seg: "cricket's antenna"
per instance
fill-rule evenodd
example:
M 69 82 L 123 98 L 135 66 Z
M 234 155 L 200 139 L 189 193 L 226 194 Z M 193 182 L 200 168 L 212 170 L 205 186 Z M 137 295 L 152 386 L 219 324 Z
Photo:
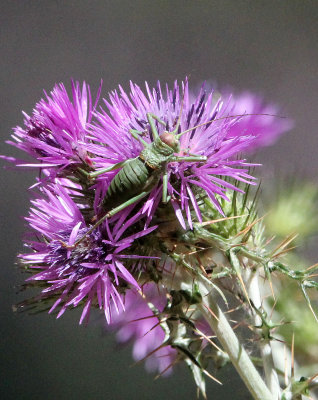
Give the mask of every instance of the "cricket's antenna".
M 251 114 L 246 114 L 230 115 L 223 117 L 215 119 L 212 119 L 208 121 L 195 126 L 188 129 L 176 135 L 176 138 L 179 139 L 182 135 L 200 127 L 210 124 L 213 122 L 230 118 L 242 117 L 249 116 L 269 116 L 273 117 L 282 118 L 282 119 L 286 118 L 285 116 L 281 116 L 273 114 L 265 113 L 249 113 Z
M 181 121 L 182 114 L 184 105 L 185 96 L 186 86 L 188 82 L 188 78 L 186 77 L 184 84 L 182 98 L 181 106 L 180 111 L 177 122 L 176 128 L 171 132 L 169 133 L 176 134 L 179 128 Z

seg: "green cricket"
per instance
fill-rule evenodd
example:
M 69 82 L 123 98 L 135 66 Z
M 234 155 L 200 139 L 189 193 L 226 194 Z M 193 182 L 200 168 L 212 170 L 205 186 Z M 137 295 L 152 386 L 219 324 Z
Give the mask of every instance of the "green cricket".
M 270 114 L 254 114 L 232 115 L 210 120 L 188 129 L 180 133 L 177 133 L 180 125 L 182 110 L 181 106 L 180 114 L 175 129 L 169 132 L 165 131 L 159 136 L 155 121 L 165 127 L 166 123 L 152 113 L 147 113 L 147 119 L 152 133 L 153 139 L 152 143 L 147 143 L 142 137 L 145 132 L 133 129 L 129 129 L 132 137 L 140 142 L 144 148 L 136 158 L 129 159 L 115 164 L 107 168 L 102 169 L 89 173 L 82 171 L 89 179 L 93 179 L 102 174 L 118 169 L 120 170 L 111 181 L 102 204 L 104 215 L 87 231 L 85 235 L 76 241 L 74 245 L 70 246 L 63 242 L 63 245 L 68 248 L 74 248 L 107 219 L 115 215 L 127 207 L 137 202 L 149 194 L 158 183 L 162 176 L 162 203 L 167 204 L 171 198 L 168 194 L 168 174 L 167 167 L 170 162 L 205 162 L 208 157 L 189 153 L 187 156 L 179 156 L 174 154 L 180 152 L 180 137 L 185 134 L 193 130 L 219 120 L 230 118 L 252 115 L 264 115 L 273 116 Z
M 102 204 L 102 208 L 105 212 L 104 216 L 97 221 L 86 233 L 82 238 L 75 242 L 72 248 L 77 246 L 85 237 L 96 229 L 102 222 L 111 217 L 132 204 L 137 202 L 149 194 L 153 188 L 157 185 L 161 177 L 163 182 L 162 191 L 162 203 L 168 203 L 170 199 L 168 195 L 168 176 L 167 167 L 168 163 L 185 161 L 192 162 L 205 162 L 208 157 L 192 154 L 185 156 L 178 156 L 174 154 L 180 152 L 180 137 L 184 134 L 196 128 L 192 128 L 177 134 L 180 123 L 180 117 L 174 130 L 170 132 L 165 131 L 159 136 L 155 121 L 166 127 L 166 123 L 153 114 L 147 112 L 147 119 L 150 126 L 154 141 L 148 144 L 142 137 L 144 132 L 133 129 L 130 130 L 131 135 L 143 145 L 143 149 L 138 157 L 134 158 L 115 164 L 110 167 L 86 174 L 89 179 L 93 179 L 100 175 L 119 168 L 120 170 L 111 181 Z

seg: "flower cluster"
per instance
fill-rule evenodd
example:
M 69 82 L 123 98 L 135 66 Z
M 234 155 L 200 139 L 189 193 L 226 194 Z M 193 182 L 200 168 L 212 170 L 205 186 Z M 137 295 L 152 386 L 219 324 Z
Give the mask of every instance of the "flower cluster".
M 243 192 L 239 183 L 254 184 L 254 179 L 249 172 L 250 164 L 241 154 L 270 143 L 286 130 L 290 123 L 265 114 L 276 114 L 276 109 L 262 104 L 259 99 L 250 95 L 220 97 L 202 87 L 197 95 L 190 93 L 187 80 L 180 85 L 176 81 L 171 88 L 158 84 L 152 90 L 147 83 L 145 93 L 134 83 L 130 83 L 130 94 L 121 87 L 110 94 L 101 107 L 97 108 L 101 90 L 93 101 L 89 85 L 73 82 L 70 97 L 63 84 L 56 85 L 52 92 L 36 104 L 31 116 L 25 114 L 24 127 L 16 127 L 9 143 L 26 152 L 33 161 L 24 161 L 3 157 L 21 167 L 39 168 L 41 175 L 36 184 L 36 191 L 27 221 L 30 227 L 25 244 L 30 251 L 19 256 L 24 268 L 32 274 L 26 284 L 42 288 L 39 295 L 21 305 L 48 304 L 50 313 L 58 309 L 57 318 L 70 307 L 83 307 L 80 323 L 88 318 L 91 307 L 97 307 L 104 311 L 107 322 L 116 330 L 120 341 L 135 340 L 134 355 L 137 360 L 151 354 L 147 361 L 147 368 L 165 373 L 176 360 L 185 359 L 201 385 L 197 369 L 202 369 L 206 344 L 210 341 L 192 322 L 193 317 L 189 307 L 197 302 L 191 283 L 180 287 L 179 298 L 165 282 L 172 282 L 175 276 L 177 259 L 172 250 L 179 246 L 174 241 L 179 236 L 193 234 L 195 225 L 208 219 L 207 206 L 224 216 L 223 204 L 229 200 L 233 192 Z M 165 237 L 172 230 L 176 231 L 166 243 Z
M 45 197 L 33 200 L 30 215 L 26 219 L 37 235 L 41 233 L 42 240 L 28 240 L 27 245 L 34 252 L 20 255 L 23 265 L 27 266 L 34 274 L 26 281 L 34 283 L 35 281 L 44 282 L 48 285 L 36 299 L 37 301 L 54 300 L 49 312 L 53 312 L 59 305 L 60 309 L 56 317 L 60 317 L 69 306 L 77 307 L 80 303 L 84 305 L 80 323 L 88 316 L 92 304 L 96 305 L 103 310 L 107 321 L 111 321 L 111 309 L 113 305 L 118 313 L 120 308 L 125 309 L 120 292 L 121 288 L 129 286 L 140 290 L 140 285 L 124 265 L 125 259 L 136 260 L 129 266 L 133 270 L 136 266 L 136 261 L 144 257 L 133 254 L 123 254 L 124 250 L 129 248 L 135 239 L 151 233 L 156 227 L 152 227 L 129 235 L 124 235 L 135 221 L 127 221 L 121 225 L 117 224 L 111 227 L 106 223 L 105 232 L 97 230 L 90 232 L 78 207 L 64 187 L 58 183 L 41 189 Z M 73 247 L 78 238 L 85 238 L 77 246 Z

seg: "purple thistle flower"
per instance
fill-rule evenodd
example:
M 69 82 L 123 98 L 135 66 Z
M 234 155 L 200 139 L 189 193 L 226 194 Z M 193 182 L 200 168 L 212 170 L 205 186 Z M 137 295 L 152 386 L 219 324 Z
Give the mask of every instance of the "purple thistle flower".
M 222 177 L 228 177 L 251 184 L 253 178 L 248 173 L 249 164 L 243 159 L 238 159 L 238 155 L 251 147 L 257 136 L 248 131 L 244 135 L 229 137 L 228 132 L 240 121 L 239 117 L 233 118 L 228 116 L 233 114 L 234 106 L 230 98 L 224 100 L 220 99 L 215 103 L 212 91 L 207 95 L 203 87 L 196 97 L 189 94 L 187 82 L 182 84 L 182 90 L 176 82 L 172 90 L 167 86 L 165 96 L 159 83 L 154 89 L 150 89 L 146 82 L 146 94 L 135 84 L 131 83 L 129 96 L 120 86 L 118 91 L 111 92 L 109 101 L 104 100 L 107 110 L 103 110 L 95 114 L 97 122 L 92 123 L 90 134 L 91 143 L 86 146 L 89 152 L 96 155 L 92 160 L 97 171 L 104 168 L 108 168 L 117 163 L 138 157 L 143 149 L 143 145 L 131 135 L 130 129 L 139 130 L 143 140 L 149 144 L 153 142 L 154 138 L 147 119 L 147 114 L 151 113 L 163 121 L 165 126 L 155 121 L 159 135 L 172 131 L 177 127 L 179 132 L 185 132 L 180 138 L 180 152 L 174 154 L 180 156 L 194 155 L 206 157 L 206 161 L 202 162 L 187 161 L 169 162 L 167 167 L 168 177 L 168 193 L 171 197 L 171 203 L 182 226 L 186 228 L 184 213 L 191 229 L 192 221 L 191 209 L 195 211 L 197 219 L 201 222 L 201 214 L 196 198 L 196 192 L 204 191 L 218 210 L 222 213 L 217 197 L 227 199 L 226 191 L 239 189 Z M 162 197 L 162 180 L 158 180 L 142 209 L 148 216 L 148 222 L 152 217 Z M 118 168 L 100 175 L 96 185 L 99 193 L 104 192 L 118 172 Z
M 246 134 L 252 134 L 256 137 L 254 141 L 250 143 L 246 150 L 250 151 L 254 151 L 261 147 L 267 146 L 272 144 L 284 133 L 293 127 L 293 121 L 287 118 L 278 118 L 274 116 L 280 116 L 280 109 L 276 106 L 272 104 L 266 104 L 262 98 L 262 97 L 249 92 L 244 92 L 240 94 L 233 96 L 232 100 L 233 110 L 233 114 L 254 114 L 252 115 L 248 115 L 240 120 L 237 124 L 233 125 L 228 131 L 227 138 L 234 138 Z M 268 115 L 260 115 L 262 114 L 270 114 Z
M 177 351 L 169 345 L 160 347 L 164 340 L 165 334 L 162 328 L 159 324 L 158 318 L 154 316 L 147 303 L 150 302 L 161 312 L 166 304 L 166 296 L 163 290 L 159 290 L 157 284 L 149 283 L 142 287 L 144 298 L 133 289 L 127 291 L 124 298 L 125 311 L 115 315 L 109 328 L 117 330 L 117 339 L 120 343 L 133 342 L 133 358 L 137 361 L 141 360 L 145 358 L 145 367 L 149 372 L 153 372 L 157 371 L 166 376 L 172 372 L 172 365 L 177 357 Z
M 41 189 L 45 196 L 32 201 L 33 206 L 30 211 L 30 215 L 26 219 L 35 233 L 36 240 L 27 240 L 27 245 L 34 252 L 18 256 L 30 272 L 38 272 L 26 281 L 30 283 L 43 282 L 47 287 L 42 290 L 41 294 L 32 300 L 36 302 L 50 300 L 55 300 L 49 312 L 54 311 L 59 305 L 60 309 L 56 317 L 60 317 L 70 306 L 76 307 L 83 303 L 84 307 L 80 321 L 81 324 L 84 319 L 88 319 L 90 309 L 93 304 L 104 310 L 106 320 L 110 323 L 112 306 L 118 312 L 125 307 L 120 294 L 129 286 L 139 289 L 139 284 L 125 265 L 125 259 L 132 259 L 131 271 L 135 269 L 138 259 L 154 257 L 144 257 L 133 254 L 123 254 L 123 250 L 130 253 L 130 247 L 136 239 L 148 234 L 153 231 L 156 227 L 149 228 L 137 233 L 127 233 L 127 231 L 135 221 L 134 218 L 111 227 L 107 220 L 103 228 L 89 233 L 81 243 L 72 248 L 77 239 L 83 237 L 88 230 L 80 210 L 71 198 L 67 190 L 58 183 Z M 39 239 L 40 235 L 44 240 Z
M 45 93 L 46 98 L 39 101 L 36 105 L 31 116 L 24 113 L 24 127 L 15 127 L 12 137 L 15 140 L 6 142 L 24 151 L 34 158 L 37 162 L 33 164 L 28 162 L 24 162 L 6 157 L 7 161 L 13 161 L 19 166 L 31 167 L 50 168 L 53 175 L 56 176 L 56 168 L 61 170 L 73 164 L 81 164 L 85 163 L 91 166 L 91 161 L 86 146 L 86 142 L 87 126 L 90 122 L 100 94 L 101 86 L 99 89 L 95 103 L 92 102 L 90 87 L 84 82 L 81 90 L 79 82 L 72 82 L 72 98 L 69 97 L 65 87 L 62 83 L 55 85 L 54 89 L 49 94 Z

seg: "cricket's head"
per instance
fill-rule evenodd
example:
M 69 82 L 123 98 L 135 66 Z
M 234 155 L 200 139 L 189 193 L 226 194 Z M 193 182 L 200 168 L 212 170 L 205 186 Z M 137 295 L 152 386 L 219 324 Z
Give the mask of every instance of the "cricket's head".
M 160 135 L 160 137 L 161 141 L 170 147 L 176 153 L 178 153 L 180 150 L 180 143 L 177 137 L 174 133 L 170 132 L 165 132 Z

